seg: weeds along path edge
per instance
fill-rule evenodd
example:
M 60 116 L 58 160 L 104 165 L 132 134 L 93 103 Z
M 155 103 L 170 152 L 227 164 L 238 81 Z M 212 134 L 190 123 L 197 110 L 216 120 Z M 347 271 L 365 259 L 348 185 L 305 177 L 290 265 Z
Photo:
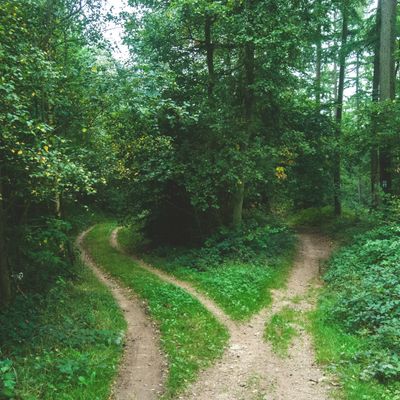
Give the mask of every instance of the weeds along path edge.
M 130 290 L 122 287 L 109 277 L 97 266 L 84 246 L 84 239 L 92 227 L 79 235 L 76 244 L 81 253 L 82 260 L 94 273 L 101 282 L 108 287 L 119 306 L 122 310 L 127 324 L 123 357 L 119 369 L 118 374 L 112 389 L 112 400 L 156 400 L 161 394 L 165 380 L 166 361 L 160 349 L 159 333 L 155 324 L 148 316 L 141 300 L 136 297 Z

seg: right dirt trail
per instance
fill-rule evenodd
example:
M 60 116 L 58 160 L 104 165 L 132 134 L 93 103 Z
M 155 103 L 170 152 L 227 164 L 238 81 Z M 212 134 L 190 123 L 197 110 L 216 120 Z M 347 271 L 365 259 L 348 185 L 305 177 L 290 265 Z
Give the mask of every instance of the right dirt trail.
M 314 297 L 308 295 L 313 288 L 319 286 L 319 270 L 320 262 L 327 258 L 331 251 L 331 245 L 327 239 L 316 234 L 310 233 L 303 233 L 298 236 L 300 240 L 299 251 L 286 287 L 273 292 L 273 301 L 272 306 L 262 311 L 247 322 L 241 325 L 229 324 L 231 337 L 228 348 L 220 361 L 212 367 L 202 372 L 199 378 L 179 399 L 191 400 L 328 400 L 330 386 L 324 376 L 322 371 L 315 363 L 315 358 L 311 338 L 305 330 L 300 328 L 297 336 L 289 349 L 287 357 L 281 358 L 274 353 L 270 344 L 264 341 L 263 336 L 266 321 L 283 308 L 288 306 L 300 313 L 311 310 L 314 306 Z

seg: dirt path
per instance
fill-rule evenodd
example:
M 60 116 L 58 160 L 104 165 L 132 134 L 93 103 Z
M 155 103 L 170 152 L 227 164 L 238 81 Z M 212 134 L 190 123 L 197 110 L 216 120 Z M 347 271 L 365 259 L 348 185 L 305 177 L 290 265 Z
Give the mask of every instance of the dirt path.
M 142 260 L 132 255 L 129 256 L 141 267 L 151 273 L 156 275 L 164 281 L 170 283 L 183 289 L 199 300 L 202 305 L 208 310 L 223 324 L 230 330 L 234 329 L 238 325 L 226 315 L 224 311 L 217 306 L 215 302 L 193 287 L 190 283 L 179 280 L 171 275 L 146 263 Z M 112 246 L 122 252 L 124 252 L 120 246 L 117 239 L 119 228 L 116 228 L 111 235 L 110 242 Z
M 146 313 L 143 302 L 127 289 L 120 286 L 100 269 L 96 265 L 83 245 L 83 240 L 89 230 L 80 235 L 77 240 L 77 245 L 81 252 L 81 257 L 84 263 L 89 266 L 99 280 L 107 286 L 123 312 L 127 325 L 123 358 L 119 368 L 118 376 L 114 383 L 111 398 L 117 400 L 154 400 L 160 397 L 163 386 L 166 364 L 164 356 L 160 352 L 159 334 L 156 327 Z
M 259 400 L 263 399 L 274 400 L 325 400 L 329 398 L 328 393 L 329 387 L 324 381 L 323 372 L 314 364 L 314 355 L 310 337 L 303 329 L 291 347 L 287 358 L 280 358 L 273 352 L 269 343 L 264 343 L 263 334 L 266 321 L 275 313 L 284 307 L 289 305 L 301 312 L 312 308 L 312 299 L 306 299 L 296 304 L 291 303 L 297 297 L 306 295 L 310 288 L 316 285 L 319 272 L 319 263 L 329 255 L 330 246 L 327 241 L 314 234 L 301 234 L 299 252 L 286 288 L 274 292 L 272 307 L 264 310 L 255 316 L 248 322 L 231 330 L 231 338 L 228 350 L 220 361 L 213 367 L 203 372 L 199 379 L 180 399 L 212 400 Z
M 229 329 L 230 339 L 228 347 L 223 357 L 212 367 L 202 372 L 199 378 L 179 399 L 186 400 L 323 400 L 328 399 L 329 386 L 322 372 L 315 364 L 311 339 L 303 328 L 289 350 L 288 358 L 280 358 L 272 350 L 270 344 L 265 342 L 263 338 L 265 323 L 285 306 L 290 306 L 300 313 L 313 308 L 313 298 L 307 295 L 311 288 L 318 286 L 319 266 L 321 261 L 327 258 L 331 250 L 329 242 L 316 234 L 304 233 L 299 235 L 300 241 L 299 251 L 286 288 L 274 292 L 272 307 L 263 310 L 249 321 L 243 324 L 239 324 L 231 320 L 216 304 L 199 292 L 188 283 L 179 280 L 134 258 L 141 266 L 164 280 L 181 287 L 193 295 Z M 113 245 L 118 248 L 116 229 L 111 240 Z

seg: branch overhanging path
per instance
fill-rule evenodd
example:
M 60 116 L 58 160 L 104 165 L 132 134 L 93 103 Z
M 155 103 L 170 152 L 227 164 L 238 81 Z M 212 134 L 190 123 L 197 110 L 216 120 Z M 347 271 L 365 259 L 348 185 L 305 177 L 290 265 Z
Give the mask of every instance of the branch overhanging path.
M 124 344 L 124 352 L 116 380 L 113 385 L 111 399 L 116 400 L 153 400 L 158 399 L 162 391 L 165 378 L 166 363 L 164 355 L 160 352 L 160 342 L 157 327 L 146 312 L 143 302 L 128 289 L 120 285 L 101 270 L 93 260 L 83 244 L 84 239 L 90 229 L 81 234 L 77 239 L 76 244 L 80 251 L 83 263 L 89 267 L 100 281 L 108 287 L 123 313 L 127 324 L 127 329 Z
M 312 299 L 306 297 L 300 302 L 294 302 L 296 298 L 307 295 L 311 288 L 318 286 L 319 264 L 330 255 L 331 247 L 329 242 L 316 234 L 302 233 L 300 237 L 300 248 L 287 284 L 286 288 L 274 291 L 272 306 L 264 309 L 247 322 L 240 324 L 232 320 L 210 299 L 201 293 L 189 283 L 181 281 L 166 273 L 147 264 L 132 255 L 133 260 L 143 268 L 164 280 L 182 288 L 195 297 L 228 328 L 230 336 L 229 344 L 222 358 L 215 365 L 200 373 L 199 379 L 178 398 L 184 400 L 247 400 L 254 399 L 283 400 L 327 400 L 329 396 L 329 386 L 322 371 L 315 363 L 315 358 L 311 338 L 303 328 L 290 349 L 287 359 L 279 358 L 273 351 L 270 344 L 263 341 L 263 334 L 266 321 L 283 308 L 289 305 L 300 313 L 311 310 L 314 306 Z M 122 252 L 117 240 L 118 228 L 111 234 L 111 244 Z

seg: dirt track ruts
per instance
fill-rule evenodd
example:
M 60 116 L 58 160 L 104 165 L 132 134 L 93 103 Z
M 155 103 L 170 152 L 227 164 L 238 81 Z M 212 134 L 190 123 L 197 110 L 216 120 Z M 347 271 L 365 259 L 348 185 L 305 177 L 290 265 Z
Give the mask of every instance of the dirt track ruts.
M 266 321 L 274 314 L 286 306 L 290 306 L 300 313 L 311 310 L 314 306 L 312 297 L 306 296 L 310 289 L 319 285 L 319 263 L 328 257 L 332 247 L 327 239 L 311 232 L 299 234 L 300 242 L 299 251 L 289 278 L 286 288 L 274 291 L 272 306 L 261 311 L 247 322 L 240 324 L 232 320 L 212 301 L 190 284 L 179 280 L 168 274 L 145 263 L 136 257 L 132 257 L 140 266 L 164 280 L 182 288 L 194 296 L 228 328 L 230 335 L 228 347 L 223 356 L 215 365 L 200 373 L 199 379 L 178 398 L 188 400 L 259 400 L 263 399 L 274 400 L 327 400 L 329 396 L 329 385 L 322 371 L 315 363 L 315 358 L 311 339 L 306 331 L 302 328 L 289 351 L 288 357 L 283 359 L 275 355 L 269 343 L 264 342 L 263 333 Z M 112 233 L 111 240 L 112 245 L 120 250 L 117 240 L 118 228 Z M 303 300 L 294 302 L 295 298 L 304 296 Z
M 84 263 L 92 270 L 99 280 L 109 288 L 122 311 L 127 324 L 127 329 L 125 337 L 123 357 L 121 362 L 116 380 L 113 385 L 111 398 L 115 400 L 156 400 L 162 392 L 166 365 L 165 357 L 160 351 L 159 333 L 156 326 L 146 312 L 145 304 L 128 289 L 121 286 L 101 270 L 95 263 L 83 244 L 84 237 L 89 231 L 88 229 L 79 236 L 76 243 L 81 252 L 81 257 Z

